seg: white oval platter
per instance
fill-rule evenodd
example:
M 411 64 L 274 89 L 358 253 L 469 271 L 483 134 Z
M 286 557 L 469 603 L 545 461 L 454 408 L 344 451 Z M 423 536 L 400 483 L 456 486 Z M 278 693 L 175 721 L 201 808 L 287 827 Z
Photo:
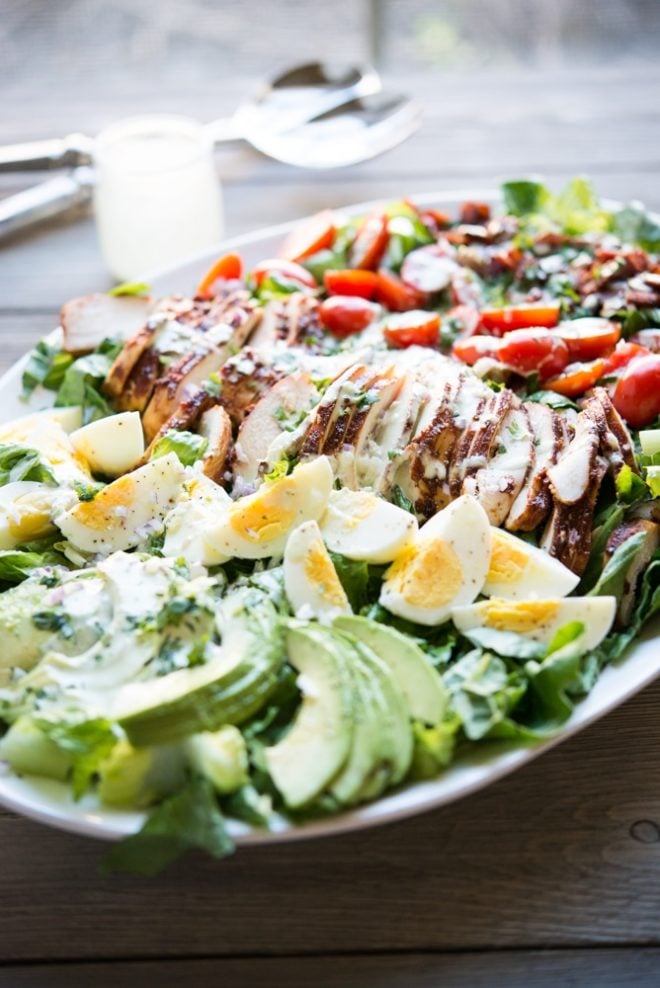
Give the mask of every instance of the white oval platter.
M 448 804 L 502 778 L 599 719 L 652 682 L 660 673 L 660 620 L 653 621 L 621 660 L 605 669 L 589 695 L 577 705 L 571 717 L 551 739 L 531 745 L 494 742 L 475 745 L 469 753 L 457 758 L 441 776 L 434 780 L 407 785 L 366 806 L 334 816 L 295 826 L 280 817 L 269 831 L 255 829 L 237 821 L 228 821 L 229 831 L 238 844 L 265 843 L 334 834 L 381 824 Z M 53 827 L 111 841 L 139 830 L 145 814 L 103 808 L 90 796 L 75 803 L 64 784 L 32 777 L 18 778 L 0 770 L 0 803 L 9 809 Z M 224 241 L 215 248 L 172 268 L 145 278 L 155 296 L 178 292 L 191 292 L 208 265 L 224 251 L 239 250 L 248 266 L 275 254 L 284 236 L 299 221 L 295 221 Z M 23 358 L 0 379 L 0 423 L 26 413 L 26 406 L 20 398 Z M 420 205 L 451 211 L 466 198 L 497 203 L 499 197 L 492 189 L 442 193 L 411 197 Z M 380 205 L 369 201 L 341 211 L 347 215 L 360 215 Z M 606 202 L 608 209 L 619 204 Z

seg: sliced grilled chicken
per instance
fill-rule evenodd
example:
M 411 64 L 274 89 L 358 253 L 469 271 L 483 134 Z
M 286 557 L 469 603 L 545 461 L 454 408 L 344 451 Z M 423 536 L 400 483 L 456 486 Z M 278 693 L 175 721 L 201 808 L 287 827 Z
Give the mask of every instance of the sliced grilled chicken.
M 103 391 L 110 398 L 122 401 L 122 396 L 138 363 L 145 353 L 153 346 L 158 325 L 149 321 L 143 326 L 127 341 L 111 366 L 103 385 Z M 160 370 L 160 361 L 152 359 L 158 355 L 154 352 L 151 356 L 153 366 Z
M 279 342 L 285 346 L 304 345 L 314 347 L 317 341 L 321 339 L 323 334 L 318 315 L 319 303 L 315 297 L 302 293 L 293 293 L 285 298 L 272 300 L 264 306 L 262 319 L 252 338 L 252 345 L 258 348 L 268 348 Z
M 300 416 L 304 416 L 318 400 L 318 392 L 307 373 L 298 373 L 284 378 L 276 383 L 257 403 L 244 420 L 239 430 L 235 446 L 234 471 L 237 489 L 245 493 L 257 481 L 262 465 L 267 461 L 272 444 L 280 437 L 286 440 L 292 438 Z
M 161 359 L 157 350 L 153 347 L 148 347 L 138 358 L 120 393 L 115 398 L 115 406 L 118 411 L 143 411 L 149 401 L 161 370 Z
M 406 475 L 402 464 L 396 475 L 402 490 L 413 502 L 417 513 L 424 517 L 429 517 L 451 500 L 448 482 L 449 467 L 453 459 L 457 445 L 464 430 L 457 425 L 453 412 L 454 384 L 446 382 L 439 397 L 435 399 L 428 395 L 415 429 L 414 436 L 405 451 L 405 465 L 408 471 Z
M 345 432 L 342 449 L 336 453 L 337 465 L 337 477 L 343 485 L 355 490 L 360 488 L 359 465 L 364 455 L 371 436 L 380 420 L 394 401 L 402 386 L 402 378 L 396 374 L 394 366 L 390 365 L 376 374 L 366 383 L 364 396 L 353 403 L 353 408 L 348 426 Z
M 541 546 L 563 563 L 576 574 L 582 574 L 589 558 L 591 547 L 594 509 L 602 481 L 607 471 L 607 464 L 604 458 L 596 456 L 593 460 L 584 490 L 581 496 L 570 504 L 556 499 L 549 521 L 541 540 Z
M 106 338 L 119 339 L 127 339 L 135 334 L 144 324 L 153 305 L 153 299 L 129 296 L 112 296 L 101 293 L 95 293 L 71 300 L 63 305 L 60 312 L 60 322 L 63 332 L 64 348 L 67 352 L 78 354 L 91 351 Z
M 638 469 L 631 438 L 628 429 L 614 407 L 606 390 L 601 387 L 593 388 L 593 393 L 583 404 L 584 413 L 593 414 L 595 409 L 600 410 L 596 415 L 596 420 L 601 424 L 602 432 L 601 450 L 616 477 L 625 464 L 637 473 Z
M 648 520 L 637 519 L 625 522 L 614 530 L 607 543 L 605 554 L 605 562 L 609 560 L 617 548 L 634 536 L 645 533 L 640 547 L 626 573 L 623 589 L 617 612 L 617 625 L 624 628 L 630 620 L 635 603 L 635 592 L 640 577 L 649 564 L 660 543 L 660 525 Z
M 547 475 L 547 469 L 556 462 L 560 451 L 565 445 L 565 429 L 560 416 L 552 409 L 542 404 L 528 401 L 524 406 L 528 418 L 530 431 L 533 437 L 533 460 L 522 488 L 513 503 L 506 519 L 506 528 L 511 531 L 532 531 L 544 520 L 551 508 L 551 497 Z
M 232 357 L 219 370 L 220 390 L 218 401 L 226 410 L 234 426 L 239 426 L 253 407 L 274 384 L 283 377 L 283 372 L 279 370 L 261 354 L 252 347 L 244 347 L 240 353 Z
M 474 472 L 469 469 L 462 485 L 461 492 L 476 497 L 487 513 L 492 524 L 499 526 L 504 522 L 534 463 L 534 453 L 533 438 L 526 410 L 510 392 L 512 401 L 491 405 L 490 417 L 498 418 L 502 409 L 508 407 L 494 435 L 491 434 L 490 423 L 474 441 L 482 444 L 473 447 L 470 454 L 473 460 L 486 458 L 486 464 L 477 468 Z M 496 397 L 500 398 L 508 392 L 502 391 Z
M 260 313 L 249 300 L 242 300 L 229 307 L 205 313 L 201 319 L 194 317 L 197 323 L 193 349 L 177 360 L 173 361 L 155 383 L 152 395 L 143 415 L 143 425 L 146 437 L 149 441 L 160 427 L 173 413 L 179 404 L 184 401 L 244 343 L 259 320 Z M 206 303 L 198 303 L 201 308 Z
M 359 486 L 372 488 L 378 493 L 387 493 L 395 483 L 394 478 L 398 468 L 402 464 L 405 452 L 415 431 L 421 409 L 429 396 L 428 390 L 418 381 L 414 374 L 409 372 L 402 376 L 400 389 L 392 402 L 376 424 L 373 431 L 364 444 L 362 454 L 357 464 Z
M 582 501 L 595 474 L 600 472 L 596 467 L 604 426 L 605 417 L 600 406 L 596 404 L 594 414 L 580 412 L 575 423 L 575 434 L 557 462 L 547 468 L 547 475 L 554 500 L 566 505 L 576 504 Z M 600 408 L 600 415 L 595 413 Z
M 225 409 L 217 405 L 202 413 L 199 423 L 199 433 L 209 441 L 202 460 L 202 472 L 217 483 L 224 487 L 232 475 L 227 471 L 229 453 L 231 448 L 232 434 L 231 422 Z
M 217 403 L 217 398 L 211 395 L 203 389 L 199 389 L 188 399 L 180 405 L 172 416 L 164 422 L 145 450 L 141 463 L 146 463 L 150 458 L 154 448 L 160 438 L 170 431 L 195 431 L 198 422 L 202 414 Z

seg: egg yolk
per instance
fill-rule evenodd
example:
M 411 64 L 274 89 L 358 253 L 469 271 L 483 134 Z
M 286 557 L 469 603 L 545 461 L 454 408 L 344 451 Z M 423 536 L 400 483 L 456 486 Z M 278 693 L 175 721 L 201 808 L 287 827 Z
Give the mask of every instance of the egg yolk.
M 484 622 L 487 626 L 498 630 L 511 631 L 522 634 L 533 631 L 541 625 L 554 619 L 558 610 L 558 603 L 551 601 L 533 601 L 517 602 L 500 599 L 493 599 L 483 605 L 483 612 Z
M 305 575 L 311 584 L 317 588 L 323 600 L 332 606 L 343 608 L 348 604 L 346 595 L 337 575 L 331 560 L 323 544 L 318 540 L 310 546 L 305 556 L 304 563 L 304 569 Z
M 132 477 L 127 476 L 115 481 L 102 490 L 90 501 L 80 501 L 71 512 L 73 516 L 81 525 L 96 531 L 102 531 L 116 526 L 126 514 L 121 509 L 127 510 L 133 505 L 135 498 L 135 483 Z
M 490 566 L 487 578 L 488 582 L 511 584 L 517 582 L 522 576 L 529 562 L 529 555 L 512 540 L 498 530 L 492 530 Z
M 273 488 L 266 495 L 257 499 L 250 503 L 238 504 L 229 512 L 229 522 L 233 530 L 243 538 L 254 544 L 262 544 L 279 537 L 291 528 L 295 520 L 295 513 L 291 510 L 283 507 L 279 498 L 273 496 Z
M 455 597 L 462 584 L 463 578 L 462 566 L 458 556 L 452 546 L 442 539 L 429 539 L 409 546 L 400 553 L 385 574 L 385 579 L 391 589 L 411 605 L 429 609 L 433 609 L 445 606 Z
M 7 523 L 10 534 L 16 539 L 21 540 L 37 538 L 48 534 L 52 527 L 49 506 L 38 501 L 32 503 L 19 501 L 12 505 L 7 514 Z

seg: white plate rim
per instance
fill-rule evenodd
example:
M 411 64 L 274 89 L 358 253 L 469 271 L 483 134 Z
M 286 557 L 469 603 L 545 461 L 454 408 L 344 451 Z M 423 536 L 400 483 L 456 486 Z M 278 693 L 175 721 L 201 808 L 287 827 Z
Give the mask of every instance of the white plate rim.
M 407 785 L 364 807 L 294 825 L 279 817 L 273 830 L 261 830 L 230 819 L 227 828 L 238 845 L 300 840 L 358 830 L 395 821 L 447 805 L 492 784 L 571 737 L 625 702 L 660 675 L 660 619 L 655 619 L 644 631 L 622 659 L 606 667 L 591 692 L 582 700 L 559 732 L 546 740 L 532 744 L 493 742 L 477 746 L 455 761 L 436 779 Z M 137 831 L 145 818 L 145 813 L 104 808 L 88 797 L 75 804 L 65 784 L 30 777 L 19 778 L 6 773 L 0 775 L 0 804 L 14 812 L 57 829 L 105 840 L 115 840 Z M 267 241 L 276 242 L 301 221 L 297 219 L 221 241 L 217 246 L 142 279 L 153 287 L 155 294 L 173 289 L 164 287 L 172 279 L 185 279 L 187 271 L 196 277 L 222 252 L 259 247 Z M 407 197 L 419 205 L 444 209 L 469 199 L 498 203 L 501 194 L 491 188 L 419 194 Z M 30 410 L 18 400 L 21 374 L 27 360 L 27 353 L 0 378 L 0 421 Z M 392 201 L 394 197 L 367 201 L 336 209 L 341 215 L 361 215 Z M 606 208 L 620 208 L 620 203 L 603 199 Z M 625 688 L 616 688 L 621 679 Z

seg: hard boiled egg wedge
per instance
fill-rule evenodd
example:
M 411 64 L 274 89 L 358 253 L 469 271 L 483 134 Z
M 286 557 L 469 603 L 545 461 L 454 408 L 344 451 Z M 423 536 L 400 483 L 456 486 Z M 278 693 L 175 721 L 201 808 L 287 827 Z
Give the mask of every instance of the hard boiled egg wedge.
M 481 591 L 488 570 L 490 555 L 491 527 L 485 511 L 474 497 L 465 494 L 440 511 L 421 527 L 416 539 L 401 551 L 386 572 L 380 596 L 381 605 L 398 616 L 417 623 L 431 626 L 440 624 L 449 618 L 454 607 L 472 602 Z
M 64 485 L 88 481 L 90 474 L 86 460 L 76 451 L 61 421 L 69 425 L 78 418 L 77 413 L 75 408 L 36 413 L 0 426 L 0 444 L 11 443 L 28 447 L 39 451 L 44 462 L 50 466 L 58 484 Z M 65 412 L 64 416 L 53 414 L 58 411 Z
M 61 426 L 66 433 L 70 433 L 82 426 L 83 422 L 82 406 L 64 406 L 62 407 L 54 407 L 31 413 L 0 425 L 0 442 L 10 441 L 7 437 L 11 434 L 17 435 L 19 432 L 25 434 L 46 423 L 54 423 Z
M 16 481 L 0 487 L 0 550 L 11 549 L 25 542 L 41 538 L 54 530 L 52 517 L 69 506 L 78 499 L 74 492 L 65 488 L 57 488 L 41 483 L 26 481 Z
M 319 523 L 323 539 L 330 550 L 352 559 L 375 564 L 390 563 L 414 538 L 418 529 L 417 521 L 413 515 L 373 494 L 365 491 L 354 491 L 347 488 L 330 493 L 326 510 Z
M 494 597 L 468 606 L 455 607 L 452 613 L 453 622 L 459 631 L 468 631 L 478 628 L 487 628 L 521 634 L 548 647 L 559 629 L 572 622 L 580 622 L 585 627 L 579 640 L 584 652 L 595 648 L 610 630 L 616 611 L 616 598 L 612 596 L 594 596 L 528 600 L 508 600 Z
M 289 536 L 284 553 L 284 582 L 286 595 L 296 616 L 305 619 L 313 618 L 329 624 L 339 615 L 352 613 L 349 602 L 324 543 L 318 524 L 314 521 L 308 521 L 296 528 Z
M 485 596 L 518 599 L 564 597 L 576 588 L 580 578 L 560 562 L 546 552 L 501 529 L 492 527 L 491 532 L 491 552 L 489 569 L 482 591 Z
M 56 518 L 56 523 L 65 537 L 77 548 L 86 552 L 105 554 L 137 546 L 162 527 L 163 520 L 178 498 L 186 472 L 175 453 L 169 453 L 114 481 L 103 488 L 90 500 L 80 501 L 72 508 Z
M 327 457 L 321 457 L 296 467 L 291 474 L 273 482 L 266 482 L 253 494 L 233 502 L 223 519 L 208 532 L 207 544 L 215 551 L 227 557 L 256 559 L 282 555 L 290 532 L 305 520 L 318 520 L 325 508 L 333 485 L 333 475 Z
M 95 421 L 71 433 L 69 438 L 75 450 L 85 458 L 92 472 L 102 474 L 108 477 L 118 477 L 134 468 L 144 455 L 144 438 L 140 416 L 137 410 L 109 416 Z
M 189 564 L 201 563 L 206 566 L 218 565 L 226 561 L 228 557 L 209 544 L 207 534 L 225 516 L 232 501 L 226 491 L 210 479 L 201 473 L 186 480 L 180 500 L 170 512 L 165 521 L 166 534 L 163 549 L 164 557 L 184 558 Z

